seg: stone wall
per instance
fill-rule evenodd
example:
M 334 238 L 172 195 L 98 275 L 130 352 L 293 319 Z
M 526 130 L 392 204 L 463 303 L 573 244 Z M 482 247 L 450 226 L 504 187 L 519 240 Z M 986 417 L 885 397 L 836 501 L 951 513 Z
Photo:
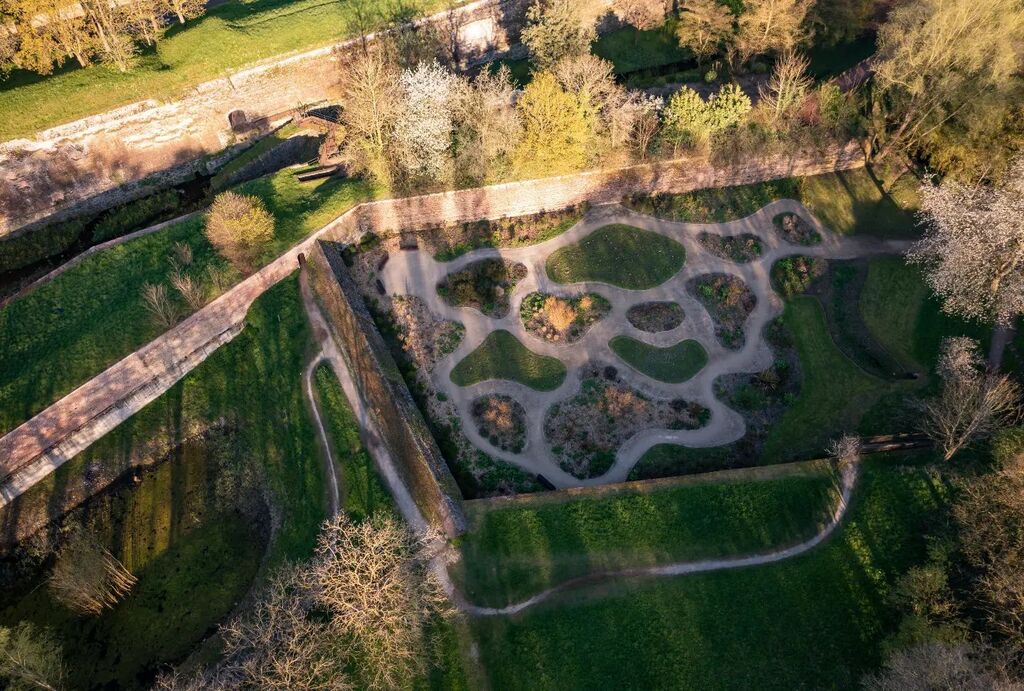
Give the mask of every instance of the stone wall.
M 333 335 L 346 359 L 357 387 L 373 417 L 391 456 L 396 460 L 399 473 L 424 517 L 451 537 L 461 534 L 467 529 L 460 493 L 441 453 L 410 393 L 341 257 L 338 245 L 317 242 L 311 250 L 308 263 L 311 286 L 323 309 Z
M 632 195 L 687 192 L 699 189 L 747 184 L 774 179 L 818 174 L 864 166 L 864 155 L 860 142 L 852 141 L 842 146 L 831 146 L 819 151 L 795 151 L 787 155 L 762 159 L 754 158 L 739 163 L 716 163 L 700 158 L 685 159 L 520 182 L 363 204 L 359 209 L 361 228 L 382 234 L 411 230 L 444 224 L 527 215 L 560 209 L 585 202 L 596 204 L 618 202 Z
M 94 212 L 130 200 L 154 189 L 183 182 L 196 174 L 214 172 L 207 168 L 208 157 L 249 137 L 263 133 L 281 114 L 335 97 L 338 70 L 336 50 L 345 50 L 355 43 L 350 41 L 271 61 L 192 87 L 178 100 L 166 103 L 148 100 L 45 130 L 33 137 L 0 143 L 0 237 L 87 211 Z M 477 0 L 457 10 L 460 52 L 467 59 L 508 49 L 505 17 L 517 0 Z M 240 135 L 228 124 L 228 113 L 243 111 L 247 122 L 260 124 Z M 417 22 L 448 22 L 447 12 Z M 91 199 L 88 208 L 80 205 Z

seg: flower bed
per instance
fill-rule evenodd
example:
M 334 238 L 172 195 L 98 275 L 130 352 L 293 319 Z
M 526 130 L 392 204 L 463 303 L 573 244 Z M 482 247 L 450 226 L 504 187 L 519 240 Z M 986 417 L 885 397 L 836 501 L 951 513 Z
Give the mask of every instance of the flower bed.
M 685 314 L 681 306 L 673 302 L 647 302 L 631 306 L 627 312 L 627 320 L 637 329 L 645 332 L 654 333 L 672 330 L 678 327 L 683 322 Z
M 699 404 L 679 399 L 669 401 L 650 399 L 621 380 L 615 367 L 591 365 L 582 369 L 581 390 L 577 395 L 550 408 L 545 419 L 545 436 L 562 469 L 580 479 L 597 477 L 607 472 L 614 463 L 617 450 L 627 439 L 640 430 L 654 428 L 679 429 L 697 429 L 709 420 L 709 411 Z
M 509 297 L 515 285 L 527 275 L 527 270 L 524 264 L 497 259 L 484 259 L 470 264 L 463 269 L 448 275 L 437 285 L 437 293 L 450 305 L 460 307 L 471 307 L 477 309 L 485 315 L 497 318 L 506 316 L 510 308 Z
M 472 403 L 471 414 L 480 435 L 489 441 L 495 448 L 514 453 L 520 453 L 526 444 L 526 411 L 519 402 L 506 395 L 497 394 L 481 396 Z
M 777 232 L 788 242 L 799 245 L 810 246 L 820 244 L 822 237 L 803 217 L 793 213 L 783 213 L 774 217 L 773 224 Z
M 704 249 L 715 256 L 739 263 L 748 263 L 762 256 L 763 248 L 760 238 L 750 233 L 734 236 L 723 236 L 713 233 L 703 232 L 698 235 L 698 241 Z
M 592 293 L 567 298 L 563 298 L 535 291 L 526 296 L 521 303 L 520 313 L 525 329 L 539 338 L 554 342 L 572 343 L 578 341 L 589 329 L 595 323 L 607 315 L 611 308 L 610 303 L 602 296 Z
M 715 324 L 715 336 L 725 348 L 737 350 L 743 347 L 745 342 L 744 325 L 747 318 L 756 306 L 756 297 L 746 284 L 739 278 L 730 274 L 706 274 L 690 280 L 687 285 L 689 289 L 708 311 Z

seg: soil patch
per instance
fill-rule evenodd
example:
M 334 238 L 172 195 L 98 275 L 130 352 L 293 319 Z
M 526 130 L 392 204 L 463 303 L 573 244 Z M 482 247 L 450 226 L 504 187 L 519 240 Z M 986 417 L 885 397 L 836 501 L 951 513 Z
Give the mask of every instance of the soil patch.
M 637 329 L 645 332 L 652 333 L 667 331 L 677 328 L 683 322 L 685 315 L 682 307 L 675 302 L 648 302 L 631 306 L 627 312 L 627 320 Z

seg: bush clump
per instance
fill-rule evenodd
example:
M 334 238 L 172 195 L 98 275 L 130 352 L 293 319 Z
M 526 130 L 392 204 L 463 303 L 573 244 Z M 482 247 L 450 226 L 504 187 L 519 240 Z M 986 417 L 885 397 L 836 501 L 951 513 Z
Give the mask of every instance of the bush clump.
M 242 195 L 232 192 L 224 192 L 216 197 L 206 218 L 206 235 L 213 246 L 230 262 L 241 271 L 251 271 L 265 246 L 272 240 L 274 233 L 274 219 L 260 199 L 256 197 Z
M 803 256 L 793 256 L 784 258 L 775 263 L 771 271 L 771 278 L 774 289 L 783 297 L 788 298 L 804 293 L 816 279 L 824 275 L 827 269 L 827 262 L 822 259 Z

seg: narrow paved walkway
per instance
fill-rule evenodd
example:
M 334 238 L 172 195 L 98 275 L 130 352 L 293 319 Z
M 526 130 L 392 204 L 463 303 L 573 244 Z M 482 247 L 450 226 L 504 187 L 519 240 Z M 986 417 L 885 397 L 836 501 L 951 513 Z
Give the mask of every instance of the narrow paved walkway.
M 641 456 L 656 443 L 671 443 L 694 447 L 715 447 L 740 439 L 745 432 L 745 419 L 714 396 L 714 380 L 727 373 L 755 373 L 771 366 L 774 356 L 762 337 L 765 326 L 782 312 L 783 304 L 770 285 L 770 267 L 782 257 L 797 255 L 839 259 L 904 252 L 908 244 L 865 237 L 841 237 L 830 231 L 799 202 L 780 199 L 750 216 L 732 222 L 704 224 L 672 222 L 633 212 L 616 204 L 597 207 L 575 226 L 558 237 L 536 245 L 511 249 L 481 249 L 442 264 L 425 251 L 403 251 L 390 257 L 380 275 L 389 293 L 415 295 L 423 299 L 436 315 L 465 325 L 465 338 L 456 350 L 436 366 L 431 375 L 435 386 L 456 404 L 464 432 L 472 443 L 489 454 L 546 478 L 559 488 L 624 481 Z M 580 480 L 559 467 L 544 436 L 544 419 L 551 404 L 573 397 L 580 389 L 579 368 L 592 362 L 617 365 L 623 381 L 654 399 L 685 398 L 710 409 L 710 423 L 696 430 L 645 429 L 636 432 L 618 451 L 614 465 L 601 477 Z M 552 251 L 576 243 L 602 226 L 620 223 L 655 232 L 680 242 L 686 249 L 686 263 L 680 272 L 659 286 L 646 290 L 629 290 L 594 281 L 560 285 L 549 279 L 544 266 Z M 508 380 L 490 380 L 462 388 L 450 381 L 451 370 L 497 328 L 509 331 L 532 351 L 560 359 L 569 371 L 564 383 L 554 391 L 541 392 Z M 483 258 L 499 258 L 524 264 L 529 274 L 513 288 L 508 315 L 497 320 L 471 308 L 450 306 L 437 294 L 436 285 L 447 275 Z M 564 297 L 589 292 L 602 295 L 613 305 L 610 313 L 590 328 L 581 340 L 572 344 L 548 342 L 528 332 L 520 319 L 520 304 L 534 290 Z M 744 280 L 758 300 L 745 325 L 745 344 L 740 350 L 728 350 L 714 336 L 714 324 L 706 309 L 685 287 L 690 278 L 710 273 L 727 273 Z M 698 341 L 708 353 L 708 364 L 690 380 L 676 385 L 657 381 L 628 366 L 610 349 L 609 341 L 620 333 L 661 348 L 689 338 Z M 507 394 L 521 403 L 527 414 L 527 443 L 520 454 L 498 450 L 480 435 L 470 413 L 474 399 L 487 394 Z M 651 301 L 671 301 L 682 305 L 686 316 L 681 325 L 670 331 L 650 333 L 635 329 L 625 316 L 630 306 Z M 697 241 L 701 232 L 729 237 L 748 233 L 762 240 L 762 257 L 745 265 L 714 256 Z M 782 213 L 798 213 L 821 234 L 822 241 L 813 247 L 787 243 L 774 228 L 773 218 Z

